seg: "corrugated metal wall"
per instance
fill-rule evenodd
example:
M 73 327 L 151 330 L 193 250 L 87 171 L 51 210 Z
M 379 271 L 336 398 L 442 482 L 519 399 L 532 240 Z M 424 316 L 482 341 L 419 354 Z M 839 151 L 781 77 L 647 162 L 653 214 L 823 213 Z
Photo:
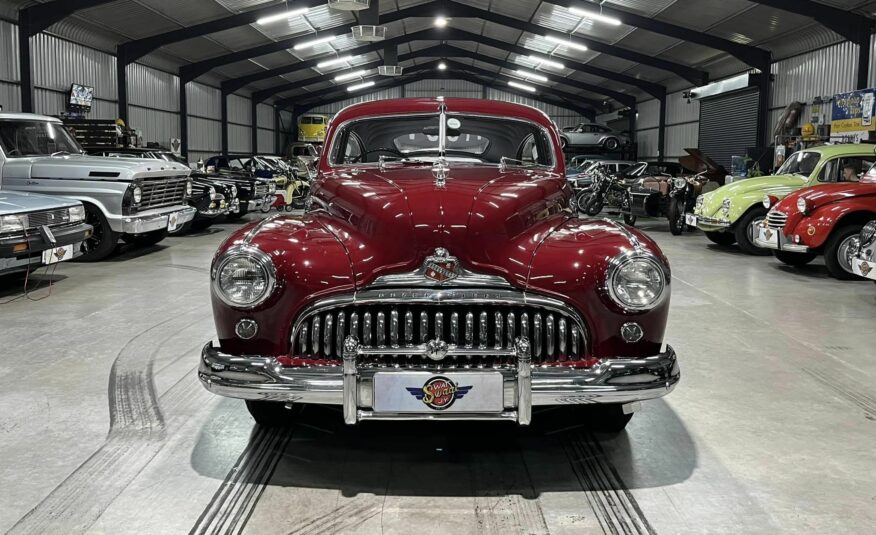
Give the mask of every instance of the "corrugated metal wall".
M 588 121 L 585 117 L 573 111 L 553 105 L 544 103 L 537 100 L 521 96 L 515 93 L 508 92 L 488 87 L 486 93 L 488 99 L 506 102 L 512 102 L 527 105 L 542 110 L 561 128 L 578 124 L 578 123 Z
M 404 86 L 404 97 L 430 97 L 443 96 L 451 98 L 482 98 L 483 94 L 482 86 L 465 80 L 445 80 L 436 79 L 432 80 L 423 80 L 409 84 Z
M 117 105 L 116 61 L 113 55 L 47 34 L 39 34 L 31 40 L 35 107 L 36 112 L 54 116 L 63 111 L 71 83 L 80 83 L 95 87 L 95 102 L 88 118 L 113 119 L 118 116 Z M 152 141 L 167 145 L 170 139 L 179 137 L 179 80 L 176 75 L 140 64 L 132 64 L 127 67 L 129 111 L 129 126 L 140 131 L 145 141 Z M 187 89 L 190 157 L 192 161 L 221 151 L 220 125 L 221 109 L 221 93 L 219 89 L 199 83 L 189 83 Z M 0 20 L 0 103 L 5 111 L 21 111 L 20 100 L 17 25 Z M 229 99 L 229 122 L 238 124 L 229 128 L 229 150 L 250 151 L 252 115 L 250 99 L 233 94 Z M 272 106 L 264 105 L 259 108 L 259 149 L 274 153 L 274 124 Z
M 308 110 L 309 113 L 315 113 L 333 115 L 345 107 L 356 103 L 365 102 L 376 100 L 385 100 L 401 98 L 401 88 L 390 88 L 384 90 L 360 95 L 341 101 L 318 107 Z

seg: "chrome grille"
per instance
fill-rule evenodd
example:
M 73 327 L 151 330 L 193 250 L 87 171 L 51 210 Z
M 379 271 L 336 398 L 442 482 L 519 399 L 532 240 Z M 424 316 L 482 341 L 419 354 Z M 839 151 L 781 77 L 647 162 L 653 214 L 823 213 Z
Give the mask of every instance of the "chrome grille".
M 44 226 L 52 227 L 69 223 L 70 221 L 68 208 L 61 208 L 63 209 L 45 210 L 46 211 L 32 212 L 27 214 L 28 220 L 28 228 L 36 228 Z
M 786 222 L 788 218 L 787 214 L 776 210 L 772 210 L 768 212 L 766 220 L 769 228 L 779 230 L 783 229 Z
M 587 347 L 583 324 L 569 314 L 535 306 L 506 304 L 474 305 L 441 304 L 437 305 L 393 303 L 374 305 L 350 305 L 330 310 L 312 313 L 298 323 L 292 338 L 292 355 L 309 359 L 340 361 L 344 339 L 350 335 L 355 336 L 364 349 L 385 348 L 393 355 L 371 354 L 359 357 L 357 367 L 450 368 L 487 368 L 514 366 L 513 351 L 517 337 L 526 337 L 531 343 L 533 365 L 581 360 L 586 357 Z M 449 356 L 439 363 L 419 355 L 404 355 L 404 348 L 413 348 L 432 340 L 442 340 L 457 348 L 479 350 L 505 350 L 506 355 L 469 355 Z
M 261 183 L 256 183 L 254 190 L 253 198 L 260 198 L 266 196 L 269 190 L 268 185 Z
M 185 203 L 186 191 L 186 186 L 188 178 L 184 176 L 168 177 L 151 178 L 144 180 L 141 186 L 142 198 L 139 209 L 155 208 L 180 204 Z

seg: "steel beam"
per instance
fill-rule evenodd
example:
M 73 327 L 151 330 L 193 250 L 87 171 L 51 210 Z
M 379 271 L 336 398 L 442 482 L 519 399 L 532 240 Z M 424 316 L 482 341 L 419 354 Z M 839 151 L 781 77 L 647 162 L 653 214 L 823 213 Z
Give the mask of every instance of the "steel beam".
M 186 159 L 188 155 L 188 118 L 187 101 L 186 84 L 180 83 L 179 88 L 180 129 L 181 153 Z
M 229 94 L 222 90 L 221 94 L 220 117 L 221 143 L 221 153 L 225 155 L 229 154 L 228 127 L 228 98 Z
M 110 2 L 114 0 L 55 0 L 49 2 L 38 4 L 19 10 L 18 15 L 19 72 L 20 80 L 21 106 L 23 112 L 34 112 L 33 96 L 34 90 L 31 62 L 30 45 L 30 38 L 79 10 L 86 9 Z
M 251 114 L 252 118 L 251 133 L 251 151 L 253 155 L 258 154 L 258 125 L 257 108 L 258 104 L 255 100 L 251 99 Z

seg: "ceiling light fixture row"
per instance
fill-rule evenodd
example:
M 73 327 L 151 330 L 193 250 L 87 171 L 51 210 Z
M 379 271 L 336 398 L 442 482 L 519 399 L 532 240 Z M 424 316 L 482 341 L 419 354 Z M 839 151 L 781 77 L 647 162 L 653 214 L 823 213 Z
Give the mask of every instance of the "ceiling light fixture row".
M 330 67 L 342 63 L 349 63 L 355 58 L 351 55 L 347 55 L 345 56 L 339 57 L 324 61 L 318 63 L 316 67 L 320 69 Z
M 556 44 L 581 51 L 587 51 L 588 49 L 585 45 L 575 42 L 570 39 L 566 39 L 562 38 L 552 35 L 549 35 L 542 37 L 546 40 Z
M 526 57 L 529 60 L 540 64 L 539 66 L 555 68 L 556 69 L 565 69 L 565 64 L 549 59 L 539 57 L 537 56 L 531 55 Z
M 548 78 L 544 76 L 530 71 L 520 70 L 515 70 L 514 72 L 516 75 L 529 80 L 529 79 L 541 82 L 548 82 Z
M 327 43 L 333 41 L 340 36 L 331 35 L 315 39 L 294 45 L 292 50 L 300 50 L 314 47 L 318 45 Z
M 533 86 L 513 81 L 508 81 L 508 86 L 512 87 L 530 92 L 535 92 L 537 88 Z
M 591 20 L 604 23 L 615 26 L 619 26 L 622 22 L 619 19 L 591 11 L 573 7 L 569 7 L 569 12 L 577 16 Z
M 350 80 L 355 78 L 359 78 L 363 77 L 368 74 L 368 70 L 358 70 L 356 71 L 339 75 L 334 78 L 334 81 L 339 82 Z
M 371 87 L 375 85 L 375 81 L 369 81 L 358 84 L 352 85 L 347 87 L 347 92 L 352 92 Z
M 257 19 L 256 23 L 259 25 L 264 25 L 283 20 L 288 20 L 294 17 L 306 14 L 309 10 L 309 8 L 304 8 L 287 11 L 283 13 L 268 16 Z

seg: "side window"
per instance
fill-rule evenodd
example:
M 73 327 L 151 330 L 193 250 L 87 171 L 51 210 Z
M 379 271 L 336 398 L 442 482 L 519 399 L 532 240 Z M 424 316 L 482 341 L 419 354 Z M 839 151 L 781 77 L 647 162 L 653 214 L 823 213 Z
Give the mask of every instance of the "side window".
M 859 182 L 862 175 L 873 163 L 873 158 L 853 157 L 849 157 L 840 159 L 840 166 L 838 174 L 838 180 L 842 182 Z
M 355 163 L 361 161 L 362 149 L 362 142 L 355 132 L 350 132 L 342 137 L 336 145 L 334 157 L 331 159 L 337 164 L 342 164 Z
M 838 162 L 838 159 L 832 159 L 824 163 L 822 168 L 819 173 L 817 178 L 819 182 L 837 182 L 837 175 L 836 170 Z
M 228 166 L 233 169 L 242 169 L 243 165 L 239 159 L 229 160 Z
M 324 118 L 322 117 L 314 117 L 313 120 L 313 124 L 317 125 L 321 125 L 324 124 Z
M 597 125 L 598 126 L 594 126 L 594 131 L 597 132 L 601 133 L 605 133 L 609 132 L 609 129 L 608 128 L 603 126 Z

